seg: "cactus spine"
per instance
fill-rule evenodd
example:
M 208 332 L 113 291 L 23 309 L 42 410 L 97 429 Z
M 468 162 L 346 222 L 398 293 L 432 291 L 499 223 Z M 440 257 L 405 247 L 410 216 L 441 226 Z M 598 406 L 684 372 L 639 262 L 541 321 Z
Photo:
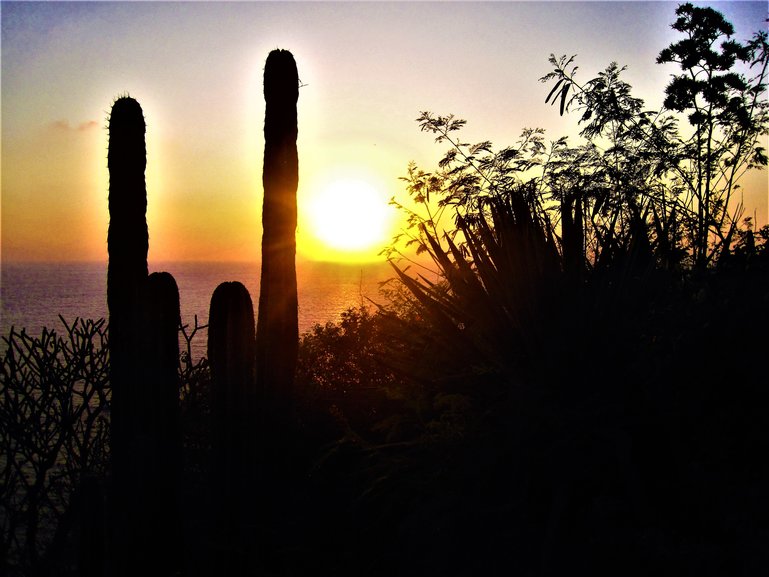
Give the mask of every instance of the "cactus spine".
M 293 384 L 298 348 L 298 306 L 295 262 L 297 213 L 296 196 L 298 181 L 297 126 L 298 75 L 295 61 L 291 53 L 285 50 L 273 50 L 267 57 L 264 73 L 264 94 L 266 106 L 264 129 L 265 143 L 263 173 L 264 200 L 263 205 L 262 265 L 256 341 L 256 364 L 258 381 L 270 422 L 289 419 Z

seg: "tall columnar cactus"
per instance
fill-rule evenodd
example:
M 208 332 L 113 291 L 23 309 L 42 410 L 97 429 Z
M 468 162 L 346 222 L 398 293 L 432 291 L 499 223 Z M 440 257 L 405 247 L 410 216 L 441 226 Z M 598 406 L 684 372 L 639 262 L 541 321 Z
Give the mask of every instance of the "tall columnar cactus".
M 141 342 L 141 328 L 143 292 L 147 276 L 148 230 L 146 220 L 147 199 L 144 173 L 146 167 L 145 124 L 141 106 L 131 97 L 121 97 L 114 102 L 109 120 L 109 147 L 108 154 L 109 184 L 109 207 L 108 250 L 109 256 L 107 297 L 109 312 L 110 342 L 110 375 L 112 387 L 111 420 L 111 434 L 113 469 L 116 479 L 121 479 L 132 466 L 129 460 L 131 431 L 138 400 L 131 390 L 138 382 L 137 363 Z
M 210 304 L 208 334 L 208 356 L 211 370 L 212 458 L 212 495 L 218 501 L 213 505 L 216 512 L 216 534 L 228 541 L 228 549 L 237 551 L 244 538 L 244 527 L 253 511 L 247 505 L 254 490 L 256 457 L 255 452 L 255 333 L 253 304 L 247 289 L 240 282 L 224 282 L 215 289 Z M 218 561 L 233 570 L 237 569 L 238 559 L 230 556 Z
M 112 551 L 111 555 L 114 575 L 127 575 L 131 573 L 131 552 L 140 549 L 138 513 L 142 500 L 136 486 L 134 474 L 138 468 L 139 448 L 136 443 L 140 431 L 141 399 L 137 386 L 142 381 L 141 366 L 144 291 L 147 275 L 148 230 L 145 216 L 147 203 L 144 173 L 146 165 L 145 124 L 141 107 L 133 98 L 120 97 L 113 105 L 109 120 L 109 206 L 108 251 L 109 255 L 107 300 L 109 309 L 111 404 L 111 443 L 112 477 L 111 508 L 113 520 Z
M 298 346 L 298 306 L 295 262 L 297 213 L 296 194 L 298 182 L 297 127 L 298 74 L 293 55 L 287 50 L 274 50 L 268 55 L 264 72 L 264 94 L 266 105 L 264 130 L 265 142 L 263 173 L 264 199 L 263 204 L 262 268 L 256 341 L 257 345 L 257 375 L 266 410 L 275 420 L 287 419 L 291 409 L 291 401 Z
M 110 173 L 108 248 L 109 257 L 107 294 L 110 329 L 111 429 L 112 479 L 111 509 L 113 530 L 111 553 L 112 571 L 114 575 L 171 574 L 176 568 L 173 561 L 178 516 L 172 505 L 175 501 L 180 463 L 180 440 L 178 436 L 178 384 L 177 380 L 179 305 L 178 290 L 172 276 L 166 273 L 147 275 L 148 231 L 146 220 L 147 197 L 144 174 L 146 166 L 145 124 L 141 106 L 129 96 L 115 100 L 109 120 L 108 168 Z

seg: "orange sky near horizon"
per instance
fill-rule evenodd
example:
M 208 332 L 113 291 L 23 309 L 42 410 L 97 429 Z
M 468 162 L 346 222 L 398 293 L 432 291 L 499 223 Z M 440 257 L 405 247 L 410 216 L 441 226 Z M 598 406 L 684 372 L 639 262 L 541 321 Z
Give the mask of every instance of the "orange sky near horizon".
M 405 197 L 402 177 L 410 160 L 430 171 L 445 151 L 413 122 L 422 109 L 465 118 L 469 122 L 461 138 L 469 142 L 491 139 L 497 149 L 513 143 L 523 127 L 542 126 L 548 139 L 577 134 L 576 115 L 559 117 L 556 109 L 543 102 L 549 88 L 536 81 L 549 71 L 548 54 L 577 54 L 583 78 L 590 78 L 613 60 L 629 66 L 626 78 L 650 108 L 659 107 L 671 69 L 654 64 L 657 52 L 678 37 L 669 29 L 676 3 L 392 3 L 164 3 L 160 2 L 2 3 L 2 234 L 1 261 L 106 261 L 108 171 L 106 118 L 113 98 L 127 92 L 141 103 L 147 123 L 147 181 L 151 261 L 251 261 L 259 259 L 264 103 L 261 90 L 264 60 L 273 47 L 289 48 L 295 56 L 303 85 L 299 94 L 299 202 L 298 255 L 300 259 L 358 261 L 374 260 L 400 224 L 385 202 L 392 196 Z M 381 198 L 381 210 L 374 203 L 357 211 L 388 212 L 382 222 L 377 215 L 367 229 L 382 225 L 384 232 L 367 247 L 345 250 L 322 239 L 310 211 L 338 181 L 357 182 Z M 745 40 L 766 18 L 766 3 L 711 3 L 736 25 L 738 39 Z M 769 222 L 769 188 L 765 171 L 743 181 L 748 216 L 755 212 L 759 225 Z

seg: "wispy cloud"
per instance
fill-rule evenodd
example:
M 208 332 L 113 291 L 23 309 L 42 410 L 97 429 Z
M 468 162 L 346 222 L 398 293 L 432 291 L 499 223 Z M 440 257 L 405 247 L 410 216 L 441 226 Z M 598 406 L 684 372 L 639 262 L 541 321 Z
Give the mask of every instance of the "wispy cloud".
M 82 122 L 77 125 L 72 125 L 68 120 L 58 120 L 49 124 L 50 129 L 57 132 L 85 132 L 99 127 L 99 123 L 97 121 L 93 120 Z

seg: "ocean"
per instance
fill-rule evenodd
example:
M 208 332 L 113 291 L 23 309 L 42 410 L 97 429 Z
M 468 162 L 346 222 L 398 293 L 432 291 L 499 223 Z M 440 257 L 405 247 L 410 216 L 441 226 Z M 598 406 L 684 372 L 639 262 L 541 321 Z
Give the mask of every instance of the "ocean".
M 71 323 L 76 318 L 107 318 L 106 288 L 107 264 L 101 263 L 3 263 L 0 269 L 0 300 L 2 304 L 0 323 L 0 336 L 7 337 L 10 327 L 25 328 L 30 335 L 39 335 L 43 327 L 64 331 L 59 316 Z M 379 303 L 379 284 L 394 275 L 388 263 L 358 264 L 299 262 L 297 266 L 299 308 L 298 317 L 300 334 L 310 330 L 314 325 L 338 321 L 342 312 L 350 307 L 369 304 L 368 298 Z M 150 263 L 150 272 L 163 271 L 173 274 L 179 288 L 182 323 L 193 327 L 195 314 L 200 325 L 207 323 L 211 295 L 219 283 L 227 281 L 240 281 L 248 289 L 256 310 L 259 296 L 260 263 L 202 262 L 169 262 L 165 263 Z M 196 357 L 204 352 L 206 336 L 202 334 L 194 341 Z

